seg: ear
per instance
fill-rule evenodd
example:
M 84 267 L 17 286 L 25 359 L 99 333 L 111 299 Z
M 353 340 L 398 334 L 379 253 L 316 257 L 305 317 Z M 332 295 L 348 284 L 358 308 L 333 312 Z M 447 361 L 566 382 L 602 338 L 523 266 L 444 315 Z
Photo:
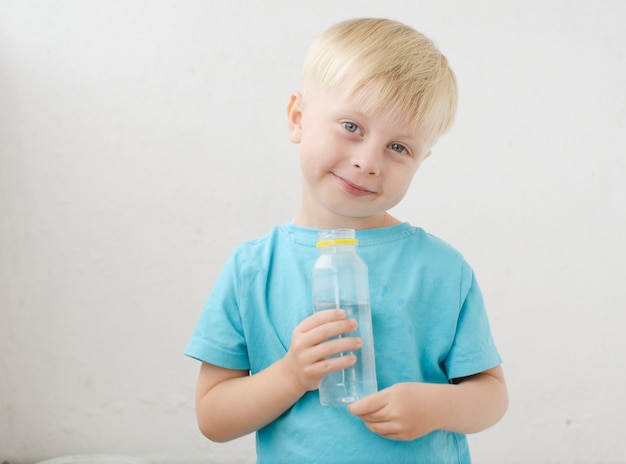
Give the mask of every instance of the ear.
M 288 127 L 290 136 L 290 140 L 292 143 L 299 144 L 301 140 L 302 128 L 301 124 L 302 114 L 302 94 L 299 92 L 293 92 L 287 105 Z

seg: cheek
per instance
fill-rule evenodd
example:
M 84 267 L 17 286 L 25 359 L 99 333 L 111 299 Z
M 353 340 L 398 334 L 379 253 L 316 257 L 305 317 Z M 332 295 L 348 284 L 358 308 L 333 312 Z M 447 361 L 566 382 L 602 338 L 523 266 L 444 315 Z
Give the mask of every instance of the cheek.
M 323 132 L 319 130 L 316 126 L 309 125 L 304 127 L 301 136 L 301 140 L 300 144 L 302 150 L 306 150 L 308 152 L 315 152 L 321 150 L 325 142 L 325 137 Z
M 309 179 L 316 177 L 318 172 L 324 167 L 323 157 L 319 156 L 317 151 L 311 145 L 301 144 L 300 148 L 299 159 L 300 167 L 304 178 Z
M 409 189 L 415 175 L 415 171 L 410 172 L 403 172 L 398 176 L 391 180 L 389 184 L 391 189 L 395 190 L 394 197 L 399 201 L 403 198 Z
M 300 145 L 300 163 L 303 168 L 305 167 L 312 170 L 323 170 L 327 168 L 333 157 L 333 144 L 328 141 L 321 133 L 317 133 L 314 131 L 305 131 L 302 135 L 302 139 Z

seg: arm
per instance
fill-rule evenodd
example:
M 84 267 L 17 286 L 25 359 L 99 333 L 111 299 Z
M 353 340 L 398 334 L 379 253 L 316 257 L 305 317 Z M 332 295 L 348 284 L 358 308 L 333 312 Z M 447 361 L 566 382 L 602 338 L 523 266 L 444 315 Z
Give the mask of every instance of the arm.
M 481 431 L 498 422 L 504 414 L 508 405 L 508 397 L 502 368 L 498 366 L 486 371 L 457 380 L 454 384 L 400 383 L 358 401 L 349 406 L 349 411 L 362 419 L 370 430 L 384 437 L 397 440 L 412 440 L 438 429 L 467 434 Z
M 322 378 L 327 373 L 348 367 L 356 361 L 355 356 L 348 356 L 324 359 L 330 355 L 358 349 L 362 343 L 359 338 L 345 337 L 325 342 L 328 338 L 353 331 L 356 327 L 356 321 L 346 318 L 345 311 L 329 310 L 316 313 L 304 320 L 293 332 L 290 349 L 285 356 L 264 370 L 253 375 L 244 370 L 232 370 L 206 363 L 202 364 L 196 391 L 196 412 L 200 429 L 207 438 L 216 441 L 228 441 L 257 430 L 273 421 L 288 409 L 308 391 L 318 388 Z

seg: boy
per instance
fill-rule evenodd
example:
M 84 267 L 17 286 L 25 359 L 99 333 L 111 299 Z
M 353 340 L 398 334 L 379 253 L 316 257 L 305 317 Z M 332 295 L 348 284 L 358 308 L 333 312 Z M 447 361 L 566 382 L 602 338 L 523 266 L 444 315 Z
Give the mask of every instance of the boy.
M 391 20 L 359 19 L 336 24 L 316 40 L 306 56 L 302 93 L 293 92 L 287 108 L 290 140 L 299 146 L 303 182 L 301 205 L 292 221 L 273 229 L 267 236 L 242 244 L 227 262 L 206 304 L 186 354 L 202 361 L 197 388 L 196 407 L 200 431 L 214 441 L 228 441 L 256 430 L 258 463 L 470 463 L 466 434 L 480 431 L 498 422 L 507 408 L 507 394 L 499 356 L 493 342 L 481 295 L 471 269 L 455 249 L 418 228 L 399 221 L 387 212 L 403 198 L 418 167 L 429 156 L 437 138 L 451 126 L 456 107 L 456 82 L 445 58 L 428 39 L 408 26 Z M 346 407 L 321 407 L 317 389 L 324 375 L 355 363 L 355 356 L 327 357 L 337 353 L 358 350 L 361 340 L 349 336 L 356 324 L 339 309 L 312 313 L 310 270 L 318 254 L 315 246 L 318 229 L 352 228 L 357 230 L 358 252 L 368 265 L 376 362 L 379 391 Z

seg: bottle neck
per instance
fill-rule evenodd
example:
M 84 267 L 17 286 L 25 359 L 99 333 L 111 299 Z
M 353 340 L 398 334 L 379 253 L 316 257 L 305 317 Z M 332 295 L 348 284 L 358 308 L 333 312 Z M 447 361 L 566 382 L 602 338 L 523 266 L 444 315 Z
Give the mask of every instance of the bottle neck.
M 356 233 L 354 229 L 335 229 L 333 230 L 321 230 L 318 234 L 317 248 L 320 250 L 320 254 L 338 253 L 355 252 L 355 248 L 358 243 L 355 237 Z

